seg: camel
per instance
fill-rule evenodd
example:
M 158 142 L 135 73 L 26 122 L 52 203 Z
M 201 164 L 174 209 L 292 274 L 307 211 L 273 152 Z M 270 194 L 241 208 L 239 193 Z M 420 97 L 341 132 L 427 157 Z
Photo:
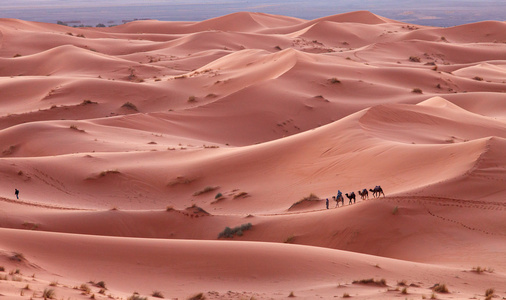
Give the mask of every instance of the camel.
M 381 187 L 382 186 L 377 186 L 373 189 L 369 189 L 369 192 L 370 190 L 373 194 L 373 197 L 380 197 L 382 193 L 384 198 L 385 196 L 385 195 Z
M 339 201 L 341 201 L 343 206 L 344 206 L 344 200 L 342 195 L 339 195 L 339 196 L 337 199 L 336 196 L 333 196 L 333 200 L 336 201 L 336 206 L 334 207 L 338 207 L 339 205 Z
M 358 193 L 361 197 L 362 200 L 365 200 L 367 198 L 368 200 L 368 193 L 367 189 L 363 189 L 362 191 L 358 191 Z
M 352 204 L 352 200 L 354 204 L 356 200 L 356 197 L 354 191 L 353 193 L 352 191 L 350 195 L 348 195 L 348 193 L 345 194 L 349 200 L 349 204 Z

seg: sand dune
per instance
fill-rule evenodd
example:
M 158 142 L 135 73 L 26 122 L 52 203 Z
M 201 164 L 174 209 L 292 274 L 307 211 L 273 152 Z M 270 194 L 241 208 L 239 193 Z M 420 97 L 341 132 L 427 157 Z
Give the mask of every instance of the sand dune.
M 505 231 L 506 67 L 505 22 L 490 21 L 445 28 L 411 25 L 361 11 L 308 20 L 256 13 L 239 12 L 200 22 L 137 21 L 110 28 L 77 28 L 11 19 L 0 19 L 0 268 L 0 294 L 10 299 L 40 298 L 45 288 L 55 289 L 57 299 L 127 298 L 136 291 L 147 297 L 158 290 L 167 298 L 184 299 L 200 293 L 208 299 L 282 299 L 292 294 L 301 299 L 326 299 L 350 296 L 357 299 L 427 298 L 450 299 L 486 298 L 485 291 L 493 287 L 496 299 L 506 296 Z M 381 185 L 386 196 L 361 199 L 357 191 Z M 345 200 L 338 208 L 332 198 L 339 191 L 356 194 L 356 202 Z M 447 285 L 449 293 L 434 292 L 431 288 L 438 283 Z M 330 198 L 330 210 L 325 209 L 325 199 Z M 17 200 L 14 188 L 21 190 Z

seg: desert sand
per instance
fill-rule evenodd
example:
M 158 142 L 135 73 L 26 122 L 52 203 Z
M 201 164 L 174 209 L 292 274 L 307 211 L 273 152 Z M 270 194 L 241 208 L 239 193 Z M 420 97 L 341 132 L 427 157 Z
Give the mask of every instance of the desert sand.
M 77 28 L 11 19 L 0 19 L 0 299 L 39 299 L 52 290 L 55 299 L 127 299 L 137 293 L 138 298 L 195 299 L 331 299 L 502 299 L 506 298 L 506 26 L 506 22 L 489 21 L 447 28 L 429 27 L 398 22 L 363 11 L 310 20 L 256 13 L 236 13 L 200 22 L 137 21 L 110 28 Z M 332 199 L 338 191 L 357 194 L 355 203 L 337 207 Z M 361 198 L 357 191 L 381 186 L 386 196 Z M 229 237 L 220 236 L 226 227 L 244 229 Z M 325 209 L 325 199 L 330 198 L 330 209 Z M 446 286 L 446 293 L 434 288 Z

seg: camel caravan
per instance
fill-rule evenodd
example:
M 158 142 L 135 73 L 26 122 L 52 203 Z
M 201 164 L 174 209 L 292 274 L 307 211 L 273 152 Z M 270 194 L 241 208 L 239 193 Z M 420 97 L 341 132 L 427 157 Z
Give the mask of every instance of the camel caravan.
M 362 200 L 370 199 L 369 198 L 369 191 L 372 192 L 373 198 L 380 197 L 382 194 L 384 198 L 386 196 L 385 195 L 382 188 L 379 185 L 374 187 L 374 189 L 372 189 L 366 190 L 368 189 L 359 190 L 358 193 L 360 196 Z M 336 203 L 336 208 L 339 207 L 339 202 L 343 207 L 344 205 L 344 198 L 342 193 L 339 189 L 337 195 L 338 196 L 332 196 L 332 198 Z M 348 204 L 350 205 L 354 203 L 356 203 L 356 196 L 355 192 L 350 192 L 352 193 L 345 193 L 345 194 L 349 201 Z M 329 209 L 329 200 L 327 197 L 326 202 L 326 208 Z

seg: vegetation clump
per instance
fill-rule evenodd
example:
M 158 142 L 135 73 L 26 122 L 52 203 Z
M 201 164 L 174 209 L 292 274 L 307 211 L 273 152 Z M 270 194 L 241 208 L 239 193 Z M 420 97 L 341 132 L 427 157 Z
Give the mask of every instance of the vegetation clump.
M 375 280 L 373 278 L 369 278 L 369 279 L 356 280 L 351 283 L 356 284 L 371 284 L 379 286 L 387 286 L 386 281 L 385 279 Z
M 251 229 L 252 225 L 251 223 L 247 223 L 239 226 L 237 226 L 233 228 L 231 228 L 227 226 L 223 231 L 219 233 L 218 238 L 232 238 L 235 236 L 233 235 L 242 236 L 243 234 L 243 232 Z
M 433 291 L 439 293 L 449 293 L 449 291 L 445 284 L 443 284 L 437 283 L 439 284 L 435 284 L 432 288 Z

